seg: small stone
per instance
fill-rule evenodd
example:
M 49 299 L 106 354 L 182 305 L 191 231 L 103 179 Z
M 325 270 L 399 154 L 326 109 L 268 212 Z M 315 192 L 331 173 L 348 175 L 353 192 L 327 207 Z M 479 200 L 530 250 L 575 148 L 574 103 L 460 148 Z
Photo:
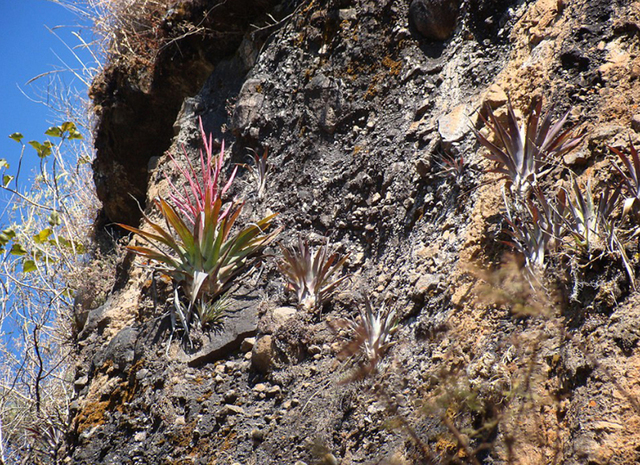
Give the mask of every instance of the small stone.
M 76 390 L 80 390 L 85 386 L 88 384 L 89 380 L 87 376 L 83 376 L 83 377 L 77 379 L 74 383 L 74 387 Z
M 254 391 L 257 393 L 263 393 L 267 390 L 267 386 L 263 383 L 258 383 L 253 387 L 253 391 Z
M 186 424 L 186 421 L 184 416 L 182 415 L 178 415 L 173 423 L 177 426 L 182 426 Z
M 219 373 L 214 379 L 218 384 L 222 383 L 224 380 L 224 379 Z
M 224 417 L 234 415 L 244 415 L 244 409 L 241 407 L 234 405 L 226 404 L 228 405 L 225 405 L 219 410 L 218 415 L 220 417 Z
M 272 313 L 272 317 L 278 326 L 280 326 L 290 319 L 290 318 L 294 316 L 296 312 L 296 309 L 291 307 L 279 307 L 274 309 Z
M 235 390 L 231 389 L 226 392 L 225 393 L 223 397 L 225 403 L 231 404 L 235 403 L 238 398 L 238 394 Z
M 233 372 L 236 368 L 236 363 L 232 361 L 229 361 L 225 362 L 225 372 L 229 373 Z
M 253 440 L 257 442 L 262 442 L 264 439 L 264 432 L 259 429 L 255 428 L 251 431 L 250 435 L 252 439 Z
M 268 335 L 265 335 L 257 341 L 252 351 L 252 357 L 251 361 L 254 368 L 261 373 L 267 373 L 271 368 L 273 364 L 273 358 L 274 354 L 272 344 L 272 337 Z
M 146 439 L 147 435 L 146 431 L 141 431 L 143 432 L 139 432 L 134 435 L 134 441 L 139 442 L 144 442 Z
M 240 349 L 243 352 L 250 352 L 253 348 L 257 339 L 254 337 L 249 337 L 244 339 L 241 344 Z
M 490 105 L 493 110 L 503 105 L 508 101 L 508 97 L 502 88 L 496 84 L 492 84 L 487 91 L 484 97 L 484 103 Z
M 339 16 L 340 21 L 351 20 L 353 20 L 357 18 L 357 10 L 354 8 L 350 8 L 348 9 L 340 9 L 338 13 L 338 18 Z
M 640 132 L 640 114 L 637 114 L 632 117 L 631 126 L 634 131 L 639 132 Z
M 267 397 L 270 398 L 276 397 L 280 397 L 282 393 L 282 390 L 280 386 L 276 385 L 267 390 L 266 393 Z
M 267 334 L 272 334 L 274 333 L 296 314 L 297 310 L 292 307 L 278 307 L 267 312 L 260 322 L 260 332 Z
M 315 355 L 321 354 L 322 350 L 322 348 L 317 345 L 312 345 L 308 347 L 307 351 L 310 355 L 314 356 Z
M 439 119 L 438 126 L 438 131 L 442 139 L 443 143 L 448 144 L 459 141 L 469 132 L 471 131 L 472 122 L 471 120 L 473 116 L 472 113 L 466 104 L 460 104 L 453 109 L 450 113 Z

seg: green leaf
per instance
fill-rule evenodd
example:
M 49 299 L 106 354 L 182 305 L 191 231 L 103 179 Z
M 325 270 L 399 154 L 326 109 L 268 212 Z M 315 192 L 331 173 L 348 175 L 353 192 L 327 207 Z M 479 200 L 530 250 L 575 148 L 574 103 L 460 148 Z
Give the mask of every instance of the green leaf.
M 12 134 L 8 137 L 15 141 L 20 143 L 24 136 L 20 133 L 18 132 L 16 132 Z
M 91 163 L 91 159 L 88 156 L 84 155 L 81 157 L 80 157 L 77 163 L 78 166 Z
M 28 273 L 36 270 L 38 268 L 37 267 L 36 263 L 32 260 L 25 260 L 23 263 L 23 271 L 24 273 Z
M 46 141 L 42 144 L 37 141 L 33 140 L 28 142 L 31 146 L 35 149 L 37 153 L 40 158 L 45 158 L 51 154 L 51 149 L 53 145 L 50 141 Z
M 81 133 L 74 129 L 70 131 L 69 132 L 68 140 L 80 140 L 84 139 Z
M 27 252 L 25 248 L 20 244 L 14 243 L 10 251 L 11 256 L 12 255 L 19 256 L 23 256 L 27 254 Z
M 3 246 L 7 244 L 16 236 L 16 232 L 9 228 L 7 228 L 0 233 L 0 245 Z
M 3 186 L 6 187 L 8 186 L 10 182 L 14 179 L 14 176 L 8 175 L 4 175 L 3 178 Z
M 34 240 L 37 244 L 43 244 L 49 237 L 52 233 L 52 230 L 49 228 L 45 228 L 37 234 L 33 236 Z
M 45 135 L 55 137 L 61 137 L 63 133 L 63 132 L 60 127 L 52 126 L 45 132 Z
M 5 168 L 9 168 L 10 166 L 6 159 L 0 159 L 0 169 Z
M 76 131 L 76 126 L 73 122 L 67 121 L 68 122 L 64 122 L 60 127 L 60 128 L 62 132 L 69 132 Z
M 54 227 L 61 224 L 61 221 L 60 216 L 58 212 L 54 211 L 49 215 L 48 222 L 50 226 Z

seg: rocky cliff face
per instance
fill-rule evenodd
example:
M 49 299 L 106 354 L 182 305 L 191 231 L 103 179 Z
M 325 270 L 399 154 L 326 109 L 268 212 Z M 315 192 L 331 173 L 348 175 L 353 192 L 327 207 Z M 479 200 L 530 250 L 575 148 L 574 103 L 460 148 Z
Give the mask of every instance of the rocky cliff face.
M 172 41 L 174 54 L 160 54 L 151 76 L 113 63 L 93 87 L 99 112 L 95 179 L 108 221 L 135 223 L 141 217 L 129 193 L 142 202 L 167 193 L 172 166 L 162 151 L 193 153 L 198 145 L 197 117 L 220 144 L 224 140 L 232 163 L 245 163 L 250 149 L 268 152 L 271 169 L 265 198 L 259 199 L 242 171 L 232 194 L 246 199 L 246 223 L 277 211 L 282 243 L 289 244 L 300 233 L 317 245 L 323 235 L 342 253 L 349 253 L 349 282 L 318 314 L 296 309 L 271 258 L 240 280 L 220 329 L 196 335 L 190 347 L 169 331 L 171 285 L 123 251 L 115 284 L 105 305 L 88 309 L 87 322 L 79 331 L 75 398 L 67 448 L 73 463 L 217 463 L 221 464 L 368 463 L 637 463 L 640 459 L 640 300 L 619 260 L 607 253 L 583 263 L 560 253 L 549 258 L 545 293 L 534 297 L 515 264 L 501 265 L 506 256 L 501 178 L 486 171 L 493 166 L 480 153 L 472 128 L 484 126 L 478 116 L 484 102 L 503 115 L 508 96 L 520 115 L 540 96 L 557 117 L 569 110 L 571 123 L 586 131 L 582 145 L 555 162 L 542 183 L 552 189 L 566 181 L 570 172 L 599 186 L 618 182 L 607 145 L 621 148 L 638 138 L 640 8 L 636 2 L 579 0 L 415 2 L 384 0 L 311 0 L 290 3 L 200 1 L 175 4 L 184 21 L 198 22 L 205 10 L 204 34 Z M 396 308 L 400 324 L 379 375 L 344 384 L 355 363 L 338 359 L 345 336 L 332 322 L 356 316 L 364 298 Z M 430 38 L 428 12 L 442 7 L 459 11 L 450 34 L 441 23 Z M 464 158 L 464 171 L 452 177 L 445 160 Z M 637 267 L 637 237 L 624 242 L 633 267 Z

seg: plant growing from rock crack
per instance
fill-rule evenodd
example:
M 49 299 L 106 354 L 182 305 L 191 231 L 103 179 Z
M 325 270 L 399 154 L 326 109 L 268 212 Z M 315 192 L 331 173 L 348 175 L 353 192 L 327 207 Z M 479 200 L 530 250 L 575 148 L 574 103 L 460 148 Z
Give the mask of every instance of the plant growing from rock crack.
M 454 182 L 459 185 L 461 184 L 464 177 L 465 171 L 465 160 L 463 154 L 461 154 L 457 157 L 448 154 L 444 154 L 442 158 L 442 163 L 441 165 L 442 169 L 441 173 L 453 179 Z
M 506 220 L 511 229 L 505 231 L 514 239 L 507 243 L 518 251 L 525 257 L 525 267 L 535 275 L 543 271 L 545 266 L 544 262 L 546 253 L 551 236 L 547 231 L 541 218 L 540 210 L 530 201 L 526 203 L 530 219 L 524 220 L 518 217 L 513 217 L 508 212 Z
M 265 149 L 262 156 L 260 156 L 256 153 L 253 154 L 254 165 L 245 165 L 254 181 L 256 188 L 257 196 L 259 200 L 263 200 L 266 190 L 266 186 L 269 172 L 271 167 L 267 159 L 268 153 L 268 149 Z
M 356 341 L 360 341 L 360 346 L 368 362 L 370 371 L 375 371 L 389 348 L 394 344 L 391 340 L 392 335 L 396 332 L 397 328 L 396 312 L 392 309 L 386 309 L 384 303 L 374 312 L 370 302 L 367 297 L 364 307 L 360 309 L 360 321 L 352 325 L 356 335 Z
M 253 261 L 261 256 L 263 250 L 279 232 L 266 233 L 276 215 L 271 215 L 237 231 L 232 229 L 242 210 L 244 204 L 233 200 L 224 206 L 220 196 L 229 188 L 233 175 L 222 190 L 219 186 L 224 151 L 216 157 L 211 156 L 212 144 L 202 130 L 206 156 L 200 151 L 201 166 L 204 170 L 200 183 L 192 166 L 179 170 L 187 179 L 188 187 L 181 195 L 172 183 L 174 190 L 170 198 L 175 206 L 163 199 L 154 199 L 154 204 L 164 220 L 165 226 L 155 222 L 145 215 L 145 219 L 152 231 L 147 231 L 121 224 L 123 228 L 136 234 L 153 247 L 127 246 L 130 250 L 161 265 L 163 269 L 177 284 L 175 308 L 182 326 L 189 336 L 188 329 L 195 318 L 202 325 L 205 321 L 207 300 L 214 300 L 228 290 L 235 280 Z M 179 286 L 189 301 L 185 308 L 180 304 L 177 292 Z
M 629 142 L 629 146 L 630 158 L 622 151 L 612 147 L 609 147 L 621 160 L 627 172 L 622 169 L 614 162 L 614 166 L 623 177 L 623 183 L 629 193 L 629 197 L 625 200 L 623 210 L 623 216 L 625 215 L 635 207 L 640 200 L 640 157 L 631 140 Z
M 569 197 L 568 209 L 571 218 L 567 221 L 567 228 L 580 249 L 590 253 L 596 248 L 603 245 L 610 253 L 617 254 L 623 262 L 633 288 L 635 289 L 635 273 L 624 248 L 616 233 L 616 227 L 613 213 L 617 206 L 621 192 L 621 185 L 612 191 L 607 187 L 600 194 L 596 201 L 592 192 L 590 182 L 587 183 L 585 195 L 580 189 L 577 182 L 574 178 L 572 186 L 573 198 Z
M 281 247 L 283 258 L 277 265 L 287 281 L 287 288 L 296 293 L 300 305 L 307 310 L 311 310 L 321 306 L 324 301 L 334 293 L 337 288 L 348 276 L 334 279 L 334 275 L 340 270 L 350 255 L 348 254 L 340 258 L 338 253 L 329 254 L 329 248 L 326 242 L 321 246 L 314 253 L 306 239 L 304 241 L 299 235 L 297 247 L 291 248 Z
M 540 188 L 534 190 L 537 203 L 530 199 L 526 203 L 526 209 L 522 210 L 518 216 L 513 215 L 508 207 L 509 204 L 505 198 L 507 209 L 506 221 L 511 228 L 505 232 L 514 239 L 507 244 L 519 251 L 524 257 L 526 267 L 534 276 L 543 271 L 545 267 L 545 255 L 548 250 L 555 250 L 564 233 L 566 221 L 566 194 L 565 190 L 560 190 L 554 203 L 550 203 Z
M 506 125 L 502 123 L 495 115 L 488 104 L 486 108 L 488 119 L 481 117 L 487 127 L 495 136 L 497 142 L 493 142 L 476 130 L 476 136 L 479 142 L 490 151 L 484 156 L 499 165 L 490 171 L 504 174 L 511 185 L 511 190 L 520 198 L 525 199 L 529 197 L 531 190 L 536 184 L 537 177 L 542 174 L 541 168 L 547 158 L 554 156 L 558 157 L 568 152 L 577 146 L 582 140 L 582 135 L 572 136 L 572 128 L 562 132 L 562 127 L 567 119 L 569 111 L 556 123 L 552 125 L 550 109 L 545 115 L 541 117 L 542 100 L 538 97 L 527 119 L 527 124 L 520 127 L 510 102 L 507 103 Z
M 395 310 L 387 309 L 383 303 L 375 312 L 369 300 L 365 297 L 364 306 L 359 309 L 359 316 L 357 320 L 348 320 L 341 324 L 352 331 L 354 338 L 341 350 L 340 357 L 360 356 L 363 361 L 357 371 L 342 382 L 344 383 L 364 378 L 377 372 L 379 365 L 389 349 L 395 342 L 391 340 L 398 327 Z
M 573 196 L 569 196 L 566 190 L 562 189 L 568 197 L 568 210 L 570 218 L 567 227 L 579 247 L 585 250 L 589 251 L 601 241 L 606 243 L 608 248 L 612 248 L 614 232 L 613 220 L 611 216 L 617 204 L 621 190 L 619 186 L 613 193 L 607 186 L 596 201 L 592 191 L 590 179 L 587 183 L 584 195 L 577 182 L 573 178 L 572 187 Z

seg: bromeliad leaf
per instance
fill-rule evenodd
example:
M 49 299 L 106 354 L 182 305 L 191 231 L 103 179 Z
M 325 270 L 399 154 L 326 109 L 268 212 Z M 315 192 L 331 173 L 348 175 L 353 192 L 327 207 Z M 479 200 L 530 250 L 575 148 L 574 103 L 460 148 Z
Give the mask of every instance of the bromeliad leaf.
M 551 116 L 552 110 L 548 111 L 544 117 L 541 116 L 542 100 L 539 98 L 534 101 L 533 107 L 529 114 L 526 125 L 520 126 L 510 102 L 507 103 L 506 125 L 498 119 L 489 105 L 485 106 L 488 119 L 481 117 L 488 129 L 494 134 L 495 143 L 479 132 L 475 131 L 478 140 L 489 152 L 483 154 L 487 159 L 497 162 L 498 166 L 490 171 L 504 174 L 510 183 L 512 191 L 522 199 L 529 198 L 532 187 L 536 186 L 536 181 L 548 159 L 553 156 L 558 157 L 568 152 L 580 144 L 583 139 L 583 135 L 573 136 L 572 129 L 561 131 L 568 117 L 569 111 L 556 123 L 552 125 Z
M 246 269 L 252 258 L 260 256 L 263 250 L 278 234 L 279 230 L 266 234 L 276 215 L 271 215 L 233 234 L 232 228 L 242 208 L 242 204 L 234 203 L 224 210 L 232 213 L 221 219 L 222 201 L 218 200 L 199 214 L 194 225 L 188 225 L 180 216 L 174 207 L 162 199 L 154 202 L 167 224 L 167 229 L 147 218 L 145 219 L 153 231 L 148 231 L 121 224 L 123 228 L 136 234 L 151 244 L 153 247 L 128 246 L 129 250 L 163 265 L 164 270 L 185 292 L 191 306 L 199 299 L 215 299 L 229 288 L 236 277 Z M 190 323 L 192 319 L 189 313 L 187 319 Z
M 629 149 L 630 157 L 620 150 L 612 147 L 609 147 L 621 160 L 626 171 L 622 169 L 614 162 L 614 166 L 623 178 L 623 183 L 628 192 L 629 196 L 624 203 L 623 216 L 630 212 L 640 201 L 640 157 L 630 138 L 629 143 Z
M 169 155 L 178 171 L 184 176 L 186 183 L 181 191 L 168 177 L 166 178 L 172 189 L 170 199 L 173 204 L 185 217 L 189 223 L 193 224 L 199 212 L 204 211 L 206 207 L 212 205 L 228 191 L 236 175 L 237 166 L 233 171 L 229 179 L 221 190 L 220 185 L 224 159 L 224 141 L 218 156 L 213 155 L 213 141 L 211 136 L 207 137 L 200 118 L 200 128 L 205 150 L 200 150 L 200 165 L 201 175 L 199 176 L 190 161 L 185 149 L 183 147 L 186 163 L 183 167 L 170 153 Z M 219 219 L 223 219 L 227 212 L 225 210 Z
M 323 244 L 314 254 L 307 241 L 298 236 L 298 247 L 289 249 L 281 246 L 283 260 L 277 265 L 287 281 L 287 288 L 296 293 L 300 305 L 307 310 L 311 310 L 321 306 L 326 299 L 333 294 L 339 285 L 348 277 L 346 276 L 336 279 L 332 278 L 341 268 L 348 258 L 349 254 L 340 258 L 336 252 L 328 256 L 328 244 Z

